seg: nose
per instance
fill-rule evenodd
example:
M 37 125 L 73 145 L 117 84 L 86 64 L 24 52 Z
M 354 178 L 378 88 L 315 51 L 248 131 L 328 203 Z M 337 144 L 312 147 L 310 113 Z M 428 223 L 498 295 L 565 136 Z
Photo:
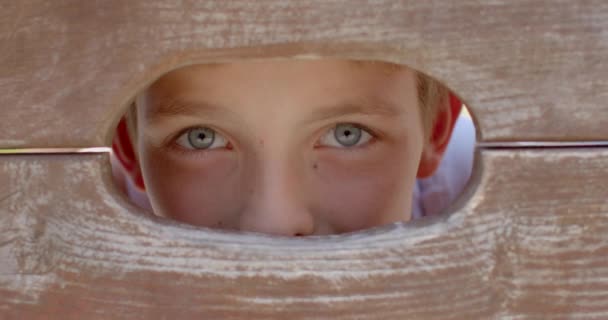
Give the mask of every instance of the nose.
M 304 236 L 313 234 L 315 227 L 315 218 L 305 205 L 304 188 L 298 178 L 298 174 L 287 165 L 266 161 L 264 167 L 256 171 L 249 184 L 252 191 L 250 195 L 247 207 L 241 215 L 239 223 L 240 230 L 283 236 Z

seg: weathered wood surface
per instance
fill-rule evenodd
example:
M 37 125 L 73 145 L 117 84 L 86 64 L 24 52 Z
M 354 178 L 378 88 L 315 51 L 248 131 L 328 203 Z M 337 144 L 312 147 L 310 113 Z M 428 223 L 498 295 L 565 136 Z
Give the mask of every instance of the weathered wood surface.
M 148 319 L 207 318 L 342 319 L 356 317 L 383 319 L 430 319 L 545 318 L 606 319 L 608 310 L 608 148 L 568 149 L 482 150 L 470 192 L 449 216 L 350 235 L 304 239 L 285 239 L 207 231 L 140 214 L 112 186 L 106 155 L 0 156 L 0 319 Z M 0 148 L 108 146 L 113 126 L 131 96 L 161 73 L 185 63 L 251 58 L 327 56 L 385 60 L 407 64 L 444 80 L 473 109 L 483 141 L 528 140 L 576 141 L 608 139 L 608 2 L 602 0 L 426 1 L 405 0 L 223 1 L 134 0 L 130 1 L 26 0 L 0 3 Z
M 183 63 L 258 57 L 329 56 L 386 60 L 403 63 L 425 71 L 443 80 L 459 94 L 475 112 L 483 139 L 489 141 L 512 140 L 598 140 L 608 138 L 608 3 L 604 0 L 508 0 L 494 1 L 342 0 L 286 1 L 282 0 L 236 1 L 212 0 L 190 1 L 159 0 L 101 1 L 61 0 L 2 1 L 0 8 L 0 86 L 1 107 L 0 148 L 108 146 L 110 133 L 121 109 L 136 91 L 161 73 Z
M 113 189 L 105 155 L 2 156 L 0 164 L 0 319 L 170 319 L 191 318 L 254 319 L 343 319 L 355 317 L 381 319 L 481 319 L 498 318 L 521 319 L 605 319 L 608 315 L 608 218 L 608 149 L 584 149 L 484 150 L 479 156 L 479 165 L 468 196 L 456 213 L 435 220 L 388 227 L 351 235 L 316 238 L 282 239 L 249 235 L 236 236 L 216 231 L 206 231 L 138 214 Z

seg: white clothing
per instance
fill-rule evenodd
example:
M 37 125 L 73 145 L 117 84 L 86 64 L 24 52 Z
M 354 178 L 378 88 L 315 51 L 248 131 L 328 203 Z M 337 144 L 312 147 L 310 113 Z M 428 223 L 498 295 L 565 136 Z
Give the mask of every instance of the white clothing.
M 412 206 L 412 219 L 418 218 L 439 213 L 444 210 L 458 197 L 468 181 L 472 170 L 475 144 L 476 138 L 475 129 L 472 119 L 468 113 L 461 113 L 456 123 L 449 143 L 443 158 L 436 172 L 431 176 L 427 178 L 417 180 L 414 188 Z

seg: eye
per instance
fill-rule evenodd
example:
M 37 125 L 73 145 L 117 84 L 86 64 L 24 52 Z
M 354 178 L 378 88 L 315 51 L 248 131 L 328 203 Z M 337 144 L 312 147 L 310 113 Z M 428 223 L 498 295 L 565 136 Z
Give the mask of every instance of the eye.
M 177 144 L 187 149 L 192 149 L 201 150 L 223 148 L 227 147 L 228 143 L 226 139 L 221 135 L 214 130 L 206 127 L 198 127 L 189 129 L 177 138 Z
M 355 124 L 344 123 L 342 124 L 338 124 L 321 137 L 320 141 L 320 145 L 325 146 L 341 148 L 348 148 L 363 145 L 371 140 L 372 136 L 368 131 Z

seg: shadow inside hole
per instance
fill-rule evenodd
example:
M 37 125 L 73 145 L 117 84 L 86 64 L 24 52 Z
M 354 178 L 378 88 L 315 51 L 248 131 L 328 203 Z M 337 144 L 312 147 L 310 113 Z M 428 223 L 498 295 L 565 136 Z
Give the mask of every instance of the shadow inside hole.
M 441 214 L 456 200 L 465 188 L 472 173 L 476 133 L 471 116 L 458 97 L 442 84 L 430 77 L 407 67 L 383 62 L 322 59 L 318 60 L 263 60 L 222 64 L 192 65 L 168 72 L 138 94 L 117 126 L 112 145 L 111 165 L 115 183 L 134 204 L 154 214 L 197 226 L 289 236 L 325 235 L 357 231 L 382 225 Z

